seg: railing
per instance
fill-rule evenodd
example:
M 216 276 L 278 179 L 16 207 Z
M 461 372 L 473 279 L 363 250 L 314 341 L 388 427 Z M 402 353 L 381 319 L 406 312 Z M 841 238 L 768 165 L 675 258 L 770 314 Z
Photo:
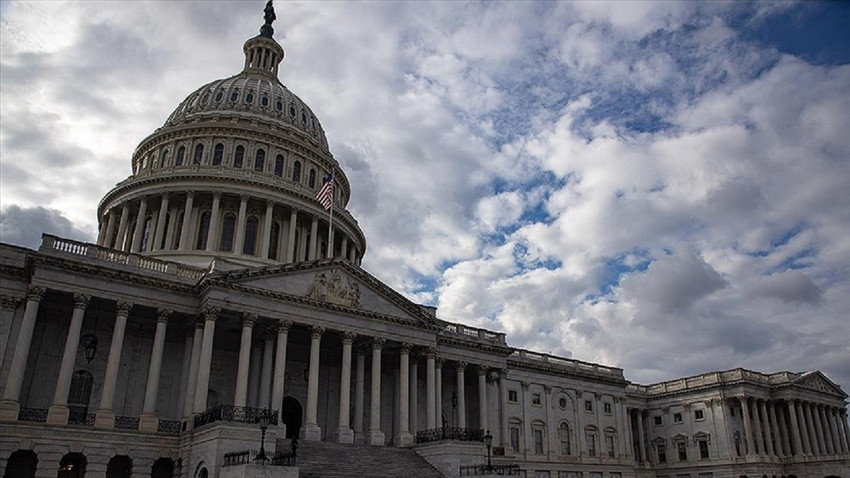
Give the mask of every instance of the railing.
M 494 332 L 484 329 L 475 328 L 460 324 L 446 322 L 443 331 L 447 333 L 458 335 L 467 338 L 481 339 L 490 342 L 494 342 L 502 345 L 506 345 L 506 334 L 502 333 Z
M 480 442 L 484 440 L 485 430 L 481 429 L 473 429 L 453 427 L 444 427 L 442 428 L 430 429 L 417 432 L 415 439 L 415 443 L 420 444 L 447 440 L 464 441 L 475 441 Z
M 120 416 L 116 416 L 114 422 L 114 428 L 122 430 L 138 430 L 139 426 L 140 419 L 137 417 Z
M 239 407 L 227 405 L 219 405 L 194 415 L 194 427 L 196 428 L 218 421 L 223 421 L 245 423 L 258 423 L 261 414 L 266 413 L 270 414 L 270 418 L 269 425 L 278 425 L 277 410 L 272 410 L 259 408 L 243 407 Z
M 93 426 L 95 422 L 95 414 L 84 412 L 76 412 L 72 411 L 69 413 L 68 424 L 75 425 L 80 425 Z
M 29 422 L 44 423 L 47 421 L 48 409 L 20 408 L 18 416 L 18 421 Z
M 624 379 L 623 370 L 619 368 L 611 367 L 545 354 L 524 350 L 515 350 L 508 358 L 509 360 L 532 364 L 539 364 L 571 371 L 611 377 L 618 379 Z
M 508 465 L 478 465 L 460 466 L 460 476 L 516 476 L 520 475 L 520 465 L 510 464 Z
M 240 466 L 255 463 L 274 466 L 296 466 L 297 453 L 296 453 L 297 441 L 293 441 L 293 446 L 288 450 L 279 450 L 272 454 L 264 452 L 266 458 L 262 459 L 258 459 L 259 451 L 255 450 L 246 450 L 235 452 L 225 453 L 222 467 Z
M 181 431 L 182 427 L 182 421 L 159 420 L 156 432 L 169 435 L 179 435 Z

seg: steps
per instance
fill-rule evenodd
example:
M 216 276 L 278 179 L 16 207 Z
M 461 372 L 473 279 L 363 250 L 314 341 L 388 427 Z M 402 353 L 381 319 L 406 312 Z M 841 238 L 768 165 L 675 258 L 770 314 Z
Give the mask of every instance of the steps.
M 297 453 L 297 463 L 300 477 L 331 478 L 443 478 L 442 474 L 411 449 L 338 444 L 331 442 L 314 442 L 300 441 Z

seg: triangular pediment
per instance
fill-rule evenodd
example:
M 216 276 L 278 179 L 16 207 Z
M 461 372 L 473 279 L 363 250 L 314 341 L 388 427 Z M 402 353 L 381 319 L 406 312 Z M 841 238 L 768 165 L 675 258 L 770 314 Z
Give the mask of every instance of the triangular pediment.
M 233 286 L 248 291 L 255 291 L 259 294 L 293 297 L 319 307 L 329 307 L 346 309 L 353 313 L 391 317 L 429 327 L 436 323 L 436 319 L 422 310 L 420 306 L 407 299 L 397 292 L 362 269 L 344 260 L 334 259 L 267 267 L 245 269 L 217 274 L 209 279 L 221 286 Z
M 845 397 L 848 395 L 819 371 L 805 372 L 799 377 L 792 381 L 793 385 L 803 388 L 823 393 Z

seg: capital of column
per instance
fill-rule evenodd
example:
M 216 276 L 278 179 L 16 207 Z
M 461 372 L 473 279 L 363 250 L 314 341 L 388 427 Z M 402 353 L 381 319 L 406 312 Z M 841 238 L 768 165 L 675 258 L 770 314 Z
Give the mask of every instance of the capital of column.
M 405 342 L 404 342 L 399 345 L 399 353 L 402 355 L 409 355 L 411 351 L 413 348 L 413 344 Z
M 168 192 L 164 192 L 161 194 L 161 198 L 168 201 L 170 193 Z
M 186 192 L 187 199 L 188 198 L 193 198 L 195 194 L 195 192 L 194 190 L 190 190 Z
M 245 312 L 242 315 L 242 328 L 253 328 L 258 318 L 258 314 Z
M 4 295 L 0 297 L 0 306 L 4 310 L 15 310 L 20 302 L 20 298 L 18 297 Z
M 521 384 L 521 388 L 525 391 L 527 391 L 528 390 L 530 386 L 530 382 L 526 381 L 522 381 Z
M 486 376 L 487 373 L 489 369 L 487 366 L 483 365 L 476 365 L 477 374 L 480 376 Z
M 26 298 L 27 301 L 36 301 L 40 302 L 43 298 L 46 292 L 46 288 L 44 287 L 31 285 L 27 287 Z
M 247 203 L 247 202 L 250 197 L 248 194 L 240 194 L 240 201 L 243 202 Z
M 357 335 L 356 333 L 349 331 L 344 331 L 342 334 L 342 338 L 341 340 L 344 346 L 345 345 L 352 345 Z
M 76 309 L 80 309 L 85 310 L 91 298 L 91 295 L 79 293 L 73 293 L 74 307 Z
M 460 372 L 464 372 L 468 364 L 468 363 L 464 361 L 460 361 L 456 363 L 456 370 Z
M 279 321 L 278 322 L 278 333 L 288 333 L 294 323 L 290 320 L 281 320 Z
M 134 305 L 132 302 L 124 300 L 116 300 L 116 310 L 117 314 L 122 315 L 128 315 L 130 311 Z
M 355 347 L 355 354 L 359 356 L 364 356 L 369 352 L 369 348 L 366 344 L 362 343 L 358 343 Z
M 211 321 L 215 322 L 217 319 L 221 311 L 221 307 L 209 306 L 204 306 L 201 311 L 205 321 Z
M 216 199 L 220 199 L 222 196 L 222 192 L 218 191 L 214 191 L 213 194 L 213 198 Z
M 158 308 L 156 314 L 157 318 L 157 322 L 163 323 L 167 323 L 169 319 L 172 314 L 172 310 L 162 308 Z
M 443 366 L 446 360 L 442 357 L 437 357 L 435 361 L 435 365 L 437 369 L 442 369 Z
M 508 370 L 506 369 L 499 369 L 498 372 L 498 376 L 500 380 L 503 380 L 507 378 L 508 374 Z
M 371 347 L 373 351 L 377 350 L 381 350 L 386 340 L 387 339 L 377 337 L 373 339 L 371 343 Z
M 276 202 L 272 200 L 266 200 L 266 207 L 269 208 L 274 208 L 274 207 L 276 204 Z
M 193 321 L 194 325 L 193 329 L 203 329 L 204 327 L 204 317 L 201 315 L 196 315 Z
M 315 325 L 311 327 L 311 338 L 314 339 L 320 339 L 326 330 L 326 328 L 322 326 L 319 326 Z
M 544 391 L 547 395 L 551 395 L 553 388 L 551 385 L 545 384 L 543 385 Z
M 432 346 L 427 348 L 425 352 L 426 357 L 430 359 L 436 359 L 437 353 L 437 348 Z

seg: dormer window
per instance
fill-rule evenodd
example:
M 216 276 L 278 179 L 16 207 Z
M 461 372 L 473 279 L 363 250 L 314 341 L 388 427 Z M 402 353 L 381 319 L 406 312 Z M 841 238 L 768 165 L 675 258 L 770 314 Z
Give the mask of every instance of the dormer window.
M 290 104 L 289 111 L 290 115 L 294 117 L 296 115 L 296 111 L 294 105 Z
M 261 104 L 263 107 L 267 107 L 269 104 L 269 99 L 267 96 L 263 96 L 261 100 Z
M 232 102 L 236 102 L 238 98 L 238 90 L 234 91 L 233 91 L 230 96 L 230 101 Z
M 223 98 L 223 91 L 219 90 L 216 95 L 215 98 L 215 102 L 221 102 Z
M 281 101 L 277 101 L 276 104 L 276 110 L 278 111 L 282 111 L 283 109 L 283 104 Z

